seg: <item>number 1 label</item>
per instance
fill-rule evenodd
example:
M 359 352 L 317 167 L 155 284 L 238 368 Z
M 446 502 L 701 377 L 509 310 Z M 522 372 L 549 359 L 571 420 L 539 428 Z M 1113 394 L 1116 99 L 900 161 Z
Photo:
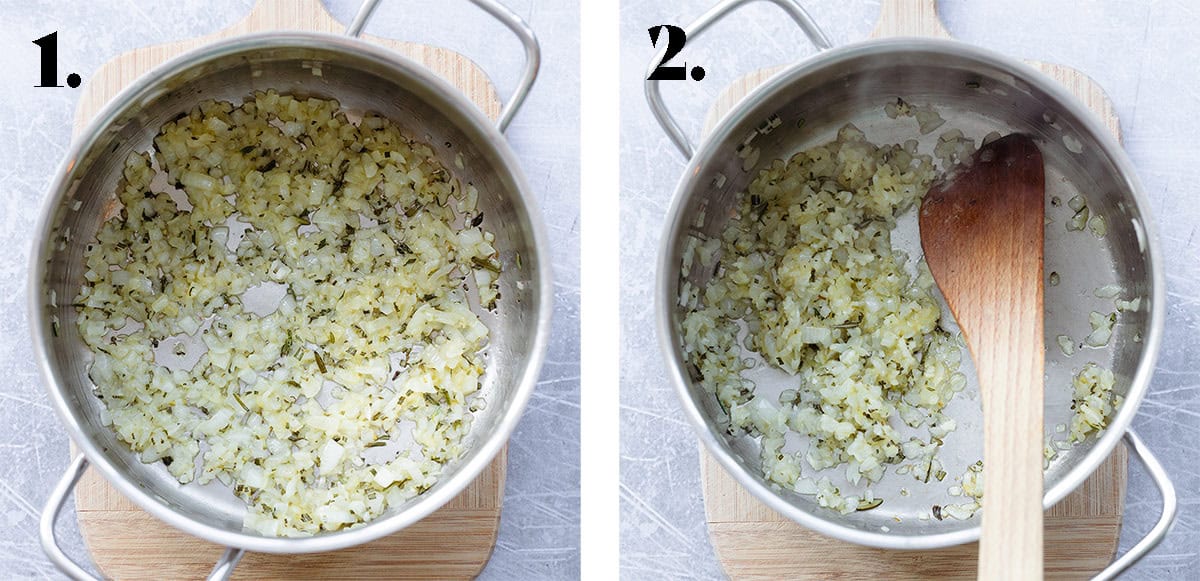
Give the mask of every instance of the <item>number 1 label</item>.
M 40 83 L 35 87 L 63 87 L 58 84 L 57 69 L 57 30 L 32 42 L 41 48 L 40 69 Z M 69 87 L 76 88 L 81 84 L 81 78 L 78 74 L 72 73 L 67 76 L 66 82 Z

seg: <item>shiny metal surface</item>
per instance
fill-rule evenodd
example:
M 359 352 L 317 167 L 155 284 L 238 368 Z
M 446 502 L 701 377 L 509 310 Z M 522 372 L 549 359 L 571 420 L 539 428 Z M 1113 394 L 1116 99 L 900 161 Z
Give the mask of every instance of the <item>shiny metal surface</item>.
M 652 112 L 659 123 L 686 159 L 692 159 L 695 148 L 678 123 L 670 114 L 662 98 L 658 80 L 652 80 L 650 76 L 660 63 L 668 46 L 664 43 L 651 62 L 644 83 L 644 91 Z M 827 50 L 833 46 L 830 40 L 799 3 L 793 0 L 764 0 L 774 4 L 784 11 L 801 29 L 818 50 Z M 693 41 L 712 25 L 739 8 L 757 0 L 723 0 L 691 23 L 684 31 L 686 38 Z
M 1152 529 L 1129 550 L 1115 558 L 1113 562 L 1094 577 L 1092 581 L 1108 581 L 1121 575 L 1161 543 L 1173 526 L 1178 515 L 1178 502 L 1174 485 L 1159 461 L 1133 429 L 1128 429 L 1125 434 L 1125 439 L 1128 443 L 1132 452 L 1152 478 L 1162 498 L 1162 508 L 1160 516 Z
M 945 491 L 914 491 L 908 498 L 897 493 L 906 480 L 891 473 L 872 489 L 889 500 L 880 509 L 843 516 L 818 508 L 812 498 L 771 488 L 760 475 L 757 443 L 748 437 L 732 438 L 719 429 L 722 413 L 712 397 L 690 379 L 679 346 L 677 299 L 681 253 L 697 213 L 705 209 L 708 220 L 698 234 L 711 235 L 724 229 L 724 217 L 756 172 L 735 153 L 743 143 L 758 150 L 758 166 L 832 138 L 840 126 L 852 121 L 875 142 L 898 142 L 917 137 L 914 126 L 884 117 L 883 104 L 899 96 L 914 104 L 934 103 L 947 125 L 920 139 L 922 152 L 929 152 L 938 133 L 955 127 L 977 140 L 990 131 L 1030 133 L 1037 139 L 1047 162 L 1047 195 L 1067 200 L 1083 192 L 1093 210 L 1107 217 L 1109 228 L 1104 240 L 1064 230 L 1061 212 L 1047 211 L 1056 222 L 1047 226 L 1046 271 L 1059 271 L 1063 284 L 1046 288 L 1047 377 L 1046 426 L 1070 422 L 1070 378 L 1086 359 L 1112 369 L 1117 378 L 1116 392 L 1127 398 L 1103 435 L 1061 453 L 1046 474 L 1046 507 L 1055 503 L 1080 484 L 1111 451 L 1130 425 L 1149 383 L 1163 330 L 1165 289 L 1156 236 L 1144 192 L 1125 153 L 1103 126 L 1059 85 L 1019 61 L 954 41 L 903 39 L 860 43 L 834 49 L 789 67 L 766 82 L 731 111 L 697 149 L 677 187 L 660 249 L 655 297 L 659 339 L 684 410 L 706 447 L 744 486 L 769 506 L 803 525 L 836 538 L 878 547 L 914 549 L 948 546 L 978 539 L 978 520 L 918 520 Z M 1094 288 L 1116 283 L 1143 300 L 1143 310 L 1123 316 L 1107 349 L 1089 350 L 1071 360 L 1064 357 L 1053 340 L 1058 333 L 1086 336 L 1088 311 L 1112 307 L 1091 295 Z M 981 415 L 974 380 L 949 409 L 960 425 L 939 456 L 951 475 L 959 474 L 982 455 Z M 894 234 L 893 243 L 913 257 L 921 253 L 913 215 Z M 757 381 L 759 393 L 774 394 L 786 387 L 782 379 Z M 765 121 L 776 116 L 783 123 L 773 131 L 758 131 Z M 709 275 L 694 272 L 688 279 L 702 285 Z M 967 357 L 963 371 L 972 377 Z
M 77 564 L 61 549 L 55 534 L 55 525 L 68 496 L 89 465 L 84 455 L 78 455 L 74 459 L 63 476 L 50 494 L 46 506 L 41 515 L 39 525 L 39 536 L 43 550 L 54 565 L 63 573 L 76 580 L 93 579 L 92 575 L 85 569 Z
M 499 131 L 458 92 L 423 68 L 373 45 L 342 37 L 307 33 L 284 33 L 243 37 L 211 45 L 159 67 L 122 93 L 76 141 L 53 184 L 44 208 L 31 261 L 29 300 L 36 355 L 49 384 L 51 400 L 83 454 L 123 493 L 149 512 L 186 532 L 224 545 L 259 551 L 288 553 L 330 550 L 367 542 L 416 522 L 456 495 L 492 459 L 512 431 L 535 385 L 547 342 L 552 291 L 545 236 L 536 205 L 514 156 Z M 82 249 L 99 225 L 100 208 L 111 197 L 122 160 L 131 151 L 148 149 L 157 126 L 201 100 L 212 98 L 238 101 L 254 90 L 270 88 L 294 94 L 337 98 L 347 109 L 378 112 L 395 120 L 408 134 L 436 144 L 443 163 L 450 167 L 459 153 L 467 164 L 457 175 L 477 185 L 486 225 L 495 232 L 505 270 L 501 283 L 502 300 L 495 311 L 482 316 L 492 332 L 483 392 L 490 405 L 477 416 L 467 443 L 469 452 L 448 467 L 437 485 L 392 513 L 356 529 L 296 539 L 267 537 L 241 530 L 241 503 L 217 486 L 179 486 L 160 465 L 144 465 L 98 421 L 98 406 L 85 373 L 89 357 L 77 334 L 71 307 L 50 307 L 46 296 L 53 289 L 59 297 L 75 296 L 80 285 Z M 61 322 L 58 337 L 51 333 L 49 319 L 54 314 Z M 69 228 L 70 240 L 61 251 L 57 248 Z M 311 74 L 314 62 L 322 68 L 321 77 Z M 83 205 L 78 212 L 68 210 L 76 199 Z
M 225 550 L 207 577 L 208 581 L 226 581 L 231 577 L 235 568 L 245 554 L 245 550 L 231 547 Z
M 366 25 L 378 7 L 380 0 L 364 0 L 354 18 L 344 31 L 345 36 L 356 37 L 360 36 Z
M 477 6 L 504 24 L 520 41 L 524 51 L 525 64 L 516 88 L 510 98 L 504 101 L 496 124 L 501 132 L 505 131 L 523 104 L 537 76 L 541 63 L 540 46 L 532 30 L 527 23 L 508 8 L 495 0 L 470 0 Z

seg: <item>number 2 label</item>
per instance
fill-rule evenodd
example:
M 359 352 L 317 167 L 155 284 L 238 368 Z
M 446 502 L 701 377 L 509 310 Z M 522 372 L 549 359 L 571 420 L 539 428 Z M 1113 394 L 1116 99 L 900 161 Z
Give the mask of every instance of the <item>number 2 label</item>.
M 682 66 L 669 66 L 665 65 L 684 48 L 686 41 L 686 33 L 682 28 L 671 25 L 657 25 L 648 29 L 652 47 L 657 47 L 658 41 L 663 30 L 667 31 L 667 45 L 662 59 L 649 76 L 648 80 L 687 80 L 687 75 L 686 61 Z M 701 66 L 695 66 L 691 71 L 691 77 L 698 82 L 704 78 L 705 72 Z

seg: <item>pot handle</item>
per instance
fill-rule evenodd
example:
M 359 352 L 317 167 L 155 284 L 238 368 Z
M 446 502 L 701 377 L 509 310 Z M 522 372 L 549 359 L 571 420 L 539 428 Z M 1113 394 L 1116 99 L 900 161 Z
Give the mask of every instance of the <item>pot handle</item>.
M 1092 579 L 1094 580 L 1107 581 L 1117 577 L 1147 554 L 1160 543 L 1172 527 L 1177 517 L 1177 500 L 1175 488 L 1170 478 L 1159 461 L 1136 433 L 1131 428 L 1124 435 L 1131 448 L 1159 489 L 1162 499 L 1162 510 L 1160 518 L 1151 530 L 1126 553 L 1115 560 Z
M 221 557 L 210 572 L 206 581 L 228 581 L 236 567 L 246 552 L 242 549 L 231 547 L 227 547 Z
M 88 462 L 85 456 L 80 453 L 72 462 L 63 476 L 52 491 L 41 514 L 39 531 L 41 544 L 44 552 L 59 570 L 76 581 L 90 581 L 98 579 L 71 559 L 58 544 L 54 532 L 55 522 L 65 503 L 66 497 L 70 494 L 88 466 Z
M 73 460 L 60 480 L 52 491 L 42 512 L 40 520 L 39 535 L 43 550 L 48 557 L 59 570 L 76 581 L 99 581 L 100 578 L 93 575 L 69 557 L 58 544 L 54 532 L 54 525 L 65 504 L 66 499 L 73 490 L 88 467 L 88 459 L 81 453 Z M 226 581 L 244 553 L 242 549 L 228 548 L 208 577 L 208 581 Z
M 661 96 L 658 80 L 647 79 L 644 83 L 645 96 L 654 115 L 660 125 L 683 155 L 686 160 L 690 160 L 694 152 L 694 146 L 676 121 L 670 114 Z M 817 49 L 822 51 L 832 47 L 832 43 L 804 9 L 797 0 L 768 0 L 785 11 L 799 26 Z M 684 29 L 688 40 L 693 40 L 710 26 L 738 8 L 755 0 L 722 0 L 710 10 L 698 18 Z M 647 74 L 648 78 L 665 54 L 667 48 L 665 44 L 651 62 Z
M 499 131 L 504 132 L 524 102 L 537 76 L 540 66 L 540 45 L 533 31 L 521 17 L 496 0 L 469 0 L 474 4 L 499 21 L 515 34 L 523 46 L 525 57 L 525 65 L 517 87 L 509 99 L 504 102 L 496 124 Z M 344 33 L 348 36 L 358 37 L 362 32 L 367 22 L 381 0 L 364 0 L 358 12 Z

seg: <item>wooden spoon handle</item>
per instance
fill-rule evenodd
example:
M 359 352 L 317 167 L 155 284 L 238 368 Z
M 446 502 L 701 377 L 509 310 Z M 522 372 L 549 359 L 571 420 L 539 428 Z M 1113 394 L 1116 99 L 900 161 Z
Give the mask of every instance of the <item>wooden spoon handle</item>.
M 980 580 L 1030 580 L 1042 578 L 1043 564 L 1043 401 L 1042 397 L 1043 361 L 1040 356 L 1035 362 L 1028 357 L 1015 358 L 1014 354 L 992 351 L 990 361 L 977 361 L 983 404 L 993 410 L 984 426 L 984 503 L 978 574 Z M 987 339 L 998 345 L 1018 345 L 1028 340 L 1039 347 L 1042 343 L 1042 318 L 1039 312 L 1037 317 L 1014 317 L 1013 326 L 997 326 L 997 334 L 1012 333 L 1021 337 Z
M 983 146 L 975 156 L 974 163 L 933 186 L 923 200 L 920 215 L 921 240 L 928 266 L 961 328 L 977 368 L 983 407 L 984 451 L 984 483 L 979 578 L 989 580 L 1041 579 L 1043 560 L 1043 407 L 1044 357 L 1043 318 L 1044 162 L 1038 146 L 1026 135 L 1010 135 Z

